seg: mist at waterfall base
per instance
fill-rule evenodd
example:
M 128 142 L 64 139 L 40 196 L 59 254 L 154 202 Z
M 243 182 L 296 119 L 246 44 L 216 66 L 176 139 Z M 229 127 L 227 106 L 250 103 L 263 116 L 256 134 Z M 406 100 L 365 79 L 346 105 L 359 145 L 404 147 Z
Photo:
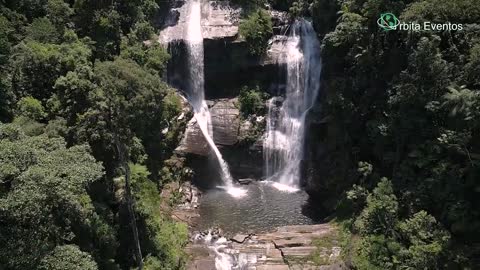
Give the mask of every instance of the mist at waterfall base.
M 299 190 L 301 175 L 301 163 L 304 153 L 305 119 L 309 110 L 313 105 L 318 95 L 320 88 L 321 60 L 320 55 L 320 45 L 315 32 L 310 22 L 303 19 L 298 19 L 291 26 L 289 37 L 285 42 L 283 52 L 279 57 L 285 57 L 282 62 L 286 62 L 286 86 L 284 97 L 274 97 L 267 102 L 268 111 L 265 138 L 263 145 L 266 180 L 281 191 L 294 192 Z
M 194 116 L 201 131 L 210 147 L 213 151 L 219 164 L 221 176 L 224 186 L 218 186 L 232 196 L 237 198 L 245 196 L 246 192 L 244 189 L 234 186 L 232 177 L 229 170 L 228 165 L 223 158 L 213 139 L 213 134 L 211 120 L 211 116 L 205 99 L 204 90 L 204 54 L 203 39 L 201 25 L 201 4 L 199 0 L 193 0 L 189 2 L 189 11 L 185 39 L 187 46 L 189 70 L 189 85 L 187 93 L 187 97 L 194 110 Z

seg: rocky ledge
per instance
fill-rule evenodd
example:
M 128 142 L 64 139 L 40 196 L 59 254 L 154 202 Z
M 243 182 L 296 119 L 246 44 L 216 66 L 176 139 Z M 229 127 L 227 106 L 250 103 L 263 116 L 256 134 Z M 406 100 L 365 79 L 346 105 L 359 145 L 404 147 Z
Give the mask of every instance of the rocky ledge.
M 217 146 L 232 146 L 243 140 L 251 133 L 255 126 L 252 122 L 264 121 L 263 117 L 256 119 L 241 119 L 237 97 L 232 99 L 220 99 L 208 101 L 208 103 L 212 121 L 213 140 Z M 184 154 L 194 154 L 203 156 L 207 156 L 210 151 L 208 144 L 201 131 L 197 123 L 197 120 L 193 117 L 188 123 L 185 133 L 179 145 L 176 150 L 177 153 Z M 256 142 L 255 147 L 261 147 L 261 142 Z
M 284 270 L 329 269 L 334 270 L 347 269 L 342 262 L 340 256 L 341 250 L 339 246 L 337 229 L 329 224 L 320 224 L 316 225 L 303 225 L 279 227 L 275 232 L 258 234 L 242 235 L 237 235 L 229 239 L 220 236 L 220 230 L 205 233 L 195 234 L 187 248 L 191 260 L 186 268 L 190 270 L 242 269 L 257 270 Z

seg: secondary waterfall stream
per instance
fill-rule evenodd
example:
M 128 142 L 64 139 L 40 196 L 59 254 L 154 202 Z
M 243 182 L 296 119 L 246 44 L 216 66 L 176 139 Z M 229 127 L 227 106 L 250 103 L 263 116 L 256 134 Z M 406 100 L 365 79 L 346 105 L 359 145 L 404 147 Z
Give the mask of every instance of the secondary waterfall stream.
M 277 188 L 282 190 L 291 191 L 297 190 L 300 184 L 301 161 L 303 156 L 305 125 L 305 119 L 308 111 L 313 105 L 317 97 L 320 87 L 321 60 L 320 55 L 320 45 L 315 32 L 310 22 L 300 18 L 291 25 L 289 36 L 284 45 L 284 53 L 279 57 L 285 57 L 286 66 L 286 87 L 284 101 L 278 109 L 277 104 L 281 103 L 281 98 L 275 97 L 268 101 L 268 110 L 266 136 L 264 142 L 264 151 L 265 173 L 267 180 L 274 181 Z
M 233 185 L 233 179 L 230 173 L 228 166 L 214 142 L 213 137 L 213 133 L 211 121 L 211 116 L 205 99 L 204 90 L 204 52 L 202 31 L 201 24 L 201 4 L 200 0 L 191 0 L 189 3 L 189 9 L 188 16 L 185 39 L 187 47 L 189 70 L 189 84 L 187 97 L 194 110 L 194 116 L 201 131 L 209 145 L 213 151 L 219 164 L 221 177 L 224 185 L 220 188 L 223 188 L 231 195 L 235 197 L 241 197 L 245 195 L 245 191 Z

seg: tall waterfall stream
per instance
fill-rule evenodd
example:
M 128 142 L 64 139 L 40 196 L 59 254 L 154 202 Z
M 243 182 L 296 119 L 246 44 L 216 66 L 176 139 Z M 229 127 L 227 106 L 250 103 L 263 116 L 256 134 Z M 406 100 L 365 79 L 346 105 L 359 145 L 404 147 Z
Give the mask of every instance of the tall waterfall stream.
M 201 4 L 200 0 L 191 0 L 189 3 L 188 19 L 186 31 L 186 38 L 189 67 L 189 80 L 188 99 L 194 110 L 194 115 L 201 131 L 209 145 L 213 151 L 219 164 L 221 176 L 224 184 L 221 188 L 225 189 L 228 193 L 234 197 L 244 197 L 246 190 L 234 186 L 232 177 L 230 173 L 228 165 L 223 158 L 213 139 L 213 134 L 211 121 L 211 117 L 204 95 L 204 56 L 203 39 L 201 25 Z
M 285 43 L 284 52 L 280 57 L 285 57 L 287 67 L 285 96 L 280 107 L 276 105 L 282 101 L 278 97 L 274 97 L 268 101 L 267 128 L 263 147 L 264 151 L 265 173 L 267 180 L 273 181 L 275 186 L 279 189 L 287 191 L 296 191 L 300 185 L 300 174 L 301 162 L 304 152 L 305 119 L 308 111 L 313 105 L 317 97 L 320 87 L 321 60 L 320 55 L 320 45 L 315 32 L 310 22 L 301 19 L 294 22 L 291 26 L 289 37 Z

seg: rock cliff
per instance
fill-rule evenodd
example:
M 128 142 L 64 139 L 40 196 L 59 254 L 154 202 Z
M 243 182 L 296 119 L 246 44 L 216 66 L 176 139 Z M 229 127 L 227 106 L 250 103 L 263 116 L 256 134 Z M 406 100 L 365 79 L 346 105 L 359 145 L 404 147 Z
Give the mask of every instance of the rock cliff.
M 201 8 L 202 17 L 201 21 L 204 47 L 205 96 L 209 100 L 209 105 L 212 119 L 213 139 L 230 165 L 230 169 L 236 178 L 260 178 L 262 174 L 263 161 L 262 154 L 262 132 L 257 131 L 262 128 L 263 116 L 257 116 L 247 119 L 241 119 L 236 98 L 243 86 L 254 83 L 259 85 L 261 89 L 277 96 L 284 83 L 281 75 L 284 68 L 286 59 L 282 55 L 282 49 L 286 40 L 285 34 L 288 23 L 288 17 L 285 12 L 270 10 L 275 34 L 270 40 L 267 52 L 263 57 L 250 56 L 246 41 L 239 34 L 240 15 L 244 11 L 238 6 L 233 5 L 226 1 L 204 1 Z M 167 47 L 172 57 L 168 64 L 167 73 L 168 82 L 181 91 L 185 91 L 187 84 L 184 76 L 188 70 L 186 47 L 183 40 L 187 17 L 187 5 L 185 1 L 177 1 L 167 17 L 164 27 L 159 34 L 158 42 Z M 193 117 L 189 122 L 182 140 L 176 151 L 185 155 L 194 155 L 197 162 L 208 155 L 210 150 Z M 203 162 L 198 167 L 204 167 Z
M 250 55 L 246 43 L 239 34 L 238 30 L 242 8 L 231 4 L 227 1 L 205 1 L 202 6 L 202 32 L 204 39 L 204 52 L 205 92 L 207 99 L 232 98 L 238 95 L 241 86 L 256 82 L 268 91 L 273 91 L 279 83 L 279 68 L 284 64 L 279 56 L 281 44 L 284 40 L 280 36 L 285 33 L 288 22 L 286 13 L 278 11 L 271 11 L 275 36 L 271 38 L 269 48 L 263 57 L 255 57 Z M 187 16 L 187 5 L 183 2 L 176 2 L 175 6 L 167 17 L 164 28 L 160 31 L 158 41 L 167 47 L 172 57 L 167 70 L 169 83 L 179 89 L 186 89 L 185 81 L 182 75 L 186 71 L 185 47 L 183 40 Z

